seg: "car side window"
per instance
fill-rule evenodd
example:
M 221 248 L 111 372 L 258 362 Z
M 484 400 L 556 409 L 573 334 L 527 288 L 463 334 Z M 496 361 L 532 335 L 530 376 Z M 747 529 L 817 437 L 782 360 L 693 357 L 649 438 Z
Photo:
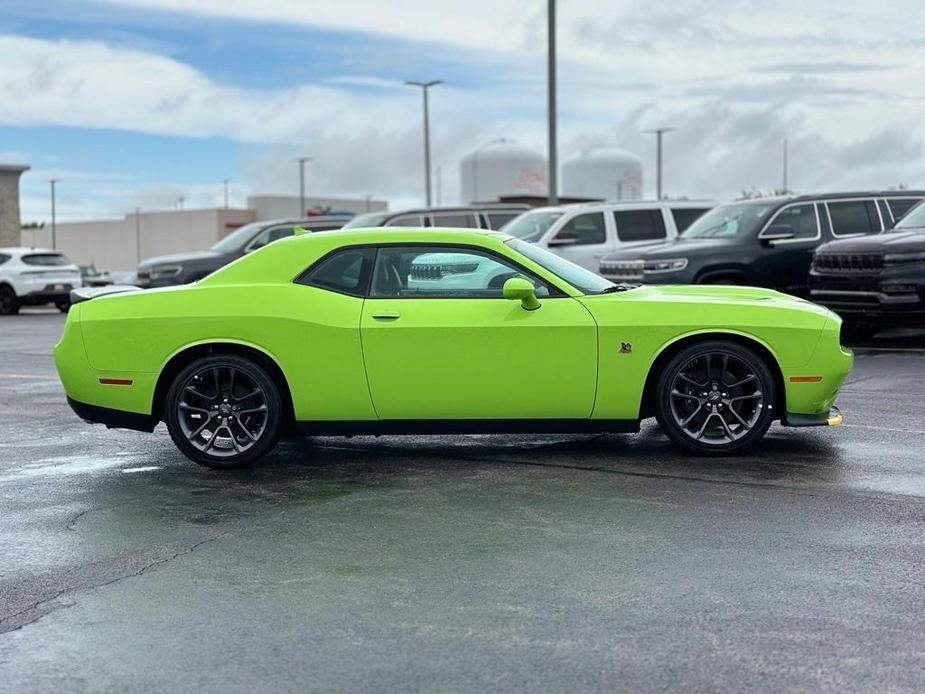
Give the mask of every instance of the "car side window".
M 891 198 L 887 201 L 895 221 L 899 221 L 909 210 L 921 201 L 921 198 L 904 197 L 902 198 Z
M 698 208 L 672 208 L 671 213 L 677 230 L 679 234 L 685 230 L 705 213 L 708 209 Z
M 851 200 L 847 201 L 831 201 L 827 203 L 828 212 L 832 227 L 833 236 L 842 236 L 864 234 L 869 234 L 881 231 L 879 216 L 873 201 L 859 200 Z
M 440 213 L 431 215 L 431 226 L 436 227 L 465 228 L 478 228 L 478 223 L 475 214 L 471 213 Z
M 474 298 L 497 299 L 503 298 L 503 284 L 512 277 L 523 277 L 534 283 L 538 297 L 550 297 L 550 287 L 538 278 L 532 276 L 522 269 L 497 257 L 474 248 L 427 246 L 412 247 L 402 246 L 386 246 L 379 249 L 375 262 L 370 293 L 370 298 Z
M 606 231 L 604 215 L 601 211 L 597 213 L 588 213 L 576 215 L 566 222 L 556 235 L 554 240 L 565 241 L 574 241 L 574 245 L 582 245 L 603 244 L 606 240 Z
M 405 215 L 400 215 L 387 222 L 384 226 L 391 227 L 423 227 L 421 216 L 417 214 L 407 214 Z
M 346 248 L 338 251 L 322 259 L 297 279 L 296 283 L 358 297 L 365 296 L 374 253 L 373 248 Z
M 808 240 L 816 238 L 819 234 L 816 213 L 814 204 L 808 204 L 794 205 L 786 208 L 779 212 L 770 224 L 769 228 L 775 226 L 788 226 L 792 228 L 794 235 L 793 239 Z
M 248 246 L 248 250 L 252 251 L 263 247 L 277 240 L 293 235 L 293 228 L 290 224 L 286 226 L 269 228 L 261 232 Z
M 631 210 L 617 211 L 613 213 L 617 228 L 617 236 L 621 242 L 628 242 L 652 240 L 661 240 L 666 238 L 666 231 L 661 209 L 653 210 Z

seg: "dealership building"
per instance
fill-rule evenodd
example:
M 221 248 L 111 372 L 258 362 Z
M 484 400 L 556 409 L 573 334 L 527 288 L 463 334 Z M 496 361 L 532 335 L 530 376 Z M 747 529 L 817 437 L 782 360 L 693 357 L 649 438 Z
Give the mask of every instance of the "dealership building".
M 300 217 L 300 200 L 298 196 L 263 195 L 249 197 L 247 208 L 218 208 L 172 211 L 141 211 L 116 219 L 58 223 L 55 230 L 54 247 L 69 256 L 74 262 L 117 271 L 133 271 L 141 260 L 155 256 L 208 249 L 227 234 L 243 225 L 256 221 Z M 306 197 L 306 209 L 314 212 L 348 212 L 357 213 L 389 209 L 386 201 L 369 198 L 334 198 Z M 49 248 L 53 246 L 51 225 L 46 224 L 41 228 L 29 228 L 21 230 L 21 245 Z M 16 203 L 16 231 L 19 236 L 18 189 Z M 0 185 L 3 185 L 2 173 L 0 169 Z

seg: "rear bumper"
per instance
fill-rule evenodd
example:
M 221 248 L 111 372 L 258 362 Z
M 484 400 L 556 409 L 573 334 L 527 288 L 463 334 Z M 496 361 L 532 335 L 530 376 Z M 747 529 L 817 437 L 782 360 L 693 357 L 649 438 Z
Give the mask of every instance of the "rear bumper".
M 72 410 L 82 419 L 87 422 L 104 424 L 108 428 L 127 429 L 148 432 L 152 432 L 159 421 L 154 416 L 123 411 L 80 402 L 68 396 L 67 401 Z
M 69 300 L 70 292 L 75 288 L 73 284 L 69 283 L 55 283 L 45 285 L 40 288 L 35 288 L 25 293 L 18 298 L 21 304 L 40 304 L 56 302 L 65 302 Z

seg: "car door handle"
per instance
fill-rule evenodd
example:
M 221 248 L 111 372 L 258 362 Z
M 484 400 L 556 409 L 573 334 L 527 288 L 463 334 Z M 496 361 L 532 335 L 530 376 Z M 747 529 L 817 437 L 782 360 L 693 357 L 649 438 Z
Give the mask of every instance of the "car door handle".
M 379 320 L 394 320 L 400 318 L 400 313 L 396 311 L 381 311 L 371 314 L 372 318 Z

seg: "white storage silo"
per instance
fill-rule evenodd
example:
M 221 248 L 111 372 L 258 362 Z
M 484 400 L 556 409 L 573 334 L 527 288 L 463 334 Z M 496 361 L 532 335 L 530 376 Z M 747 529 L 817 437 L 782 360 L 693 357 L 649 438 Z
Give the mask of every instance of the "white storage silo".
M 585 150 L 567 160 L 562 167 L 562 195 L 613 200 L 641 200 L 643 187 L 643 166 L 640 158 L 631 153 L 613 146 L 597 146 Z
M 545 195 L 547 190 L 546 179 L 546 158 L 540 153 L 506 139 L 500 139 L 487 143 L 462 158 L 460 166 L 462 197 L 464 203 L 495 201 L 501 195 Z

